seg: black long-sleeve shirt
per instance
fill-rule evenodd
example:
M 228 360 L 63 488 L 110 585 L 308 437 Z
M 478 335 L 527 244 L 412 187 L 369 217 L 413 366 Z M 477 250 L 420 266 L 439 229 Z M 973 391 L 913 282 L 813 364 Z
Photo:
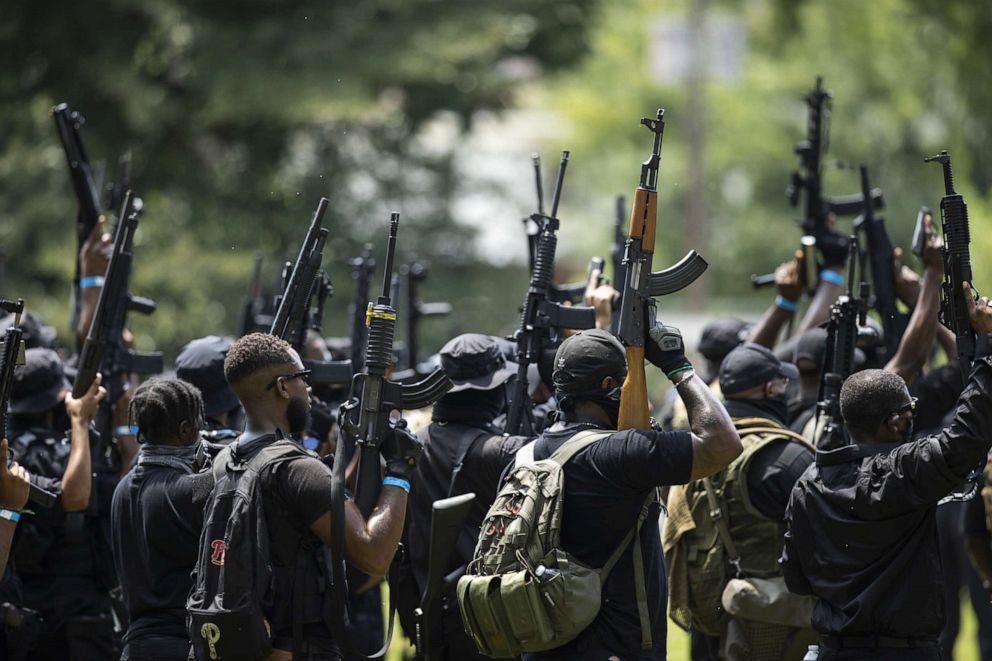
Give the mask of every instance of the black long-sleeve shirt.
M 959 400 L 952 424 L 940 433 L 906 444 L 860 444 L 818 453 L 815 462 L 795 486 L 786 515 L 787 530 L 782 561 L 787 585 L 793 592 L 818 596 L 812 619 L 815 630 L 836 636 L 873 634 L 898 638 L 934 638 L 940 633 L 946 616 L 936 529 L 936 503 L 960 484 L 968 473 L 982 463 L 992 444 L 992 366 L 988 357 L 977 361 L 970 380 Z

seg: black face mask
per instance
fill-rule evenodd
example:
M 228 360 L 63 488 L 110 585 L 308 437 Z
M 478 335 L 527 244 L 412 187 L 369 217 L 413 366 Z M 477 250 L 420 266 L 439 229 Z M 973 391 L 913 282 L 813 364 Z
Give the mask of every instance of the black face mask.
M 601 391 L 595 395 L 584 398 L 592 402 L 602 408 L 607 414 L 613 428 L 618 428 L 621 393 L 621 387 L 616 387 L 609 390 Z
M 289 426 L 289 431 L 291 435 L 296 436 L 305 431 L 310 426 L 310 414 L 308 400 L 300 397 L 292 397 L 289 401 L 287 408 L 286 414 Z
M 908 443 L 912 441 L 914 436 L 915 416 L 906 420 L 905 419 L 906 424 L 905 428 L 899 432 L 903 443 Z

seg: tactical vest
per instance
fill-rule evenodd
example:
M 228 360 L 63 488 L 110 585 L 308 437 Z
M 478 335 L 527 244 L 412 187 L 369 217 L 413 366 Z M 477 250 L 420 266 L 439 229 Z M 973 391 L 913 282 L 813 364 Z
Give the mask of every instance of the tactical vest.
M 743 418 L 733 420 L 740 435 L 743 448 L 741 455 L 724 470 L 710 477 L 720 509 L 726 518 L 730 535 L 741 558 L 741 573 L 752 578 L 770 578 L 782 575 L 778 564 L 785 527 L 783 522 L 768 519 L 755 508 L 748 493 L 747 472 L 752 460 L 761 449 L 771 443 L 790 439 L 791 432 L 784 430 L 779 434 L 775 429 L 779 426 L 766 419 L 758 418 Z M 721 636 L 726 624 L 726 616 L 721 604 L 721 596 L 728 581 L 734 577 L 735 570 L 730 564 L 724 547 L 720 540 L 702 480 L 688 484 L 686 496 L 696 529 L 683 536 L 678 543 L 685 546 L 689 587 L 688 606 L 693 626 L 708 636 Z

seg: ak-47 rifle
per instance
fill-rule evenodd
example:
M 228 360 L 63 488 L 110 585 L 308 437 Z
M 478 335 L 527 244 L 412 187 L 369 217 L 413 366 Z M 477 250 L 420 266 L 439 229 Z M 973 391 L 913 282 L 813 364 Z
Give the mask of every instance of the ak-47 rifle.
M 418 327 L 421 320 L 426 317 L 441 317 L 450 314 L 452 310 L 451 304 L 446 302 L 439 302 L 425 303 L 420 300 L 419 293 L 419 284 L 426 279 L 428 272 L 428 267 L 419 262 L 412 262 L 400 268 L 401 288 L 405 295 L 406 303 L 409 310 L 406 317 L 406 331 L 405 335 L 407 363 L 406 368 L 413 371 L 413 376 L 420 376 L 418 365 L 419 356 Z M 397 380 L 403 380 L 397 375 Z
M 940 204 L 942 220 L 944 275 L 941 292 L 940 322 L 955 335 L 957 357 L 964 382 L 968 380 L 976 352 L 976 334 L 970 322 L 963 284 L 972 282 L 972 272 L 970 260 L 970 228 L 966 204 L 962 196 L 955 191 L 950 156 L 947 151 L 941 151 L 938 155 L 926 158 L 924 162 L 936 162 L 942 164 L 945 192 Z
M 144 375 L 158 374 L 163 370 L 162 356 L 160 352 L 141 353 L 126 349 L 122 340 L 128 312 L 132 311 L 147 315 L 155 312 L 156 304 L 151 299 L 130 295 L 128 287 L 133 262 L 132 243 L 138 224 L 139 211 L 135 207 L 136 197 L 129 190 L 125 196 L 114 238 L 112 252 L 92 320 L 80 353 L 77 375 L 72 392 L 74 398 L 83 397 L 93 382 L 98 371 L 102 374 L 107 396 L 100 402 L 95 421 L 95 425 L 106 448 L 111 442 L 113 427 L 112 408 L 127 388 L 124 376 L 132 373 Z
M 618 335 L 625 346 L 628 372 L 621 391 L 619 429 L 649 429 L 650 420 L 644 364 L 646 335 L 654 321 L 655 297 L 670 294 L 685 288 L 697 279 L 708 267 L 707 262 L 693 249 L 676 264 L 660 272 L 652 272 L 653 253 L 655 248 L 657 213 L 657 184 L 664 125 L 664 109 L 658 109 L 655 118 L 642 118 L 640 123 L 653 133 L 652 155 L 641 165 L 639 185 L 635 190 L 623 263 L 625 268 Z
M 20 318 L 24 308 L 24 300 L 18 298 L 16 302 L 0 298 L 0 310 L 14 315 L 13 325 L 5 330 L 2 348 L 0 352 L 0 438 L 7 438 L 7 411 L 16 367 L 24 363 L 23 331 L 19 328 Z M 29 487 L 29 501 L 40 507 L 47 508 L 53 506 L 57 496 L 31 483 Z
M 828 226 L 828 215 L 852 216 L 863 212 L 865 201 L 862 193 L 844 196 L 826 197 L 823 193 L 822 178 L 823 160 L 828 148 L 829 118 L 832 95 L 822 87 L 822 76 L 817 76 L 815 86 L 804 99 L 808 108 L 808 118 L 806 139 L 796 144 L 793 150 L 800 160 L 800 168 L 792 173 L 786 196 L 792 206 L 799 207 L 801 195 L 803 199 L 803 217 L 800 222 L 802 230 L 800 245 L 803 254 L 801 278 L 808 294 L 812 296 L 818 284 L 820 267 L 815 252 L 831 245 L 843 245 L 845 238 Z M 753 275 L 751 279 L 754 286 L 759 287 L 774 284 L 774 273 L 762 275 Z M 870 192 L 872 203 L 881 208 L 884 203 L 880 190 L 876 189 Z
M 341 429 L 354 440 L 359 452 L 359 460 L 355 499 L 358 508 L 366 516 L 372 511 L 378 499 L 381 484 L 379 448 L 389 428 L 390 411 L 417 409 L 433 404 L 451 388 L 452 383 L 440 368 L 421 381 L 411 384 L 400 384 L 387 378 L 387 373 L 392 366 L 393 341 L 397 314 L 391 304 L 389 275 L 392 271 L 399 218 L 399 213 L 392 213 L 384 267 L 383 287 L 376 304 L 369 302 L 366 314 L 368 334 L 363 372 L 354 375 L 349 401 L 341 408 Z
M 549 292 L 551 287 L 557 243 L 556 232 L 559 226 L 557 215 L 569 152 L 563 150 L 555 186 L 550 216 L 540 216 L 538 220 L 541 230 L 538 240 L 534 265 L 532 270 L 527 294 L 523 302 L 519 328 L 511 339 L 517 342 L 518 373 L 514 386 L 505 431 L 512 435 L 534 435 L 532 402 L 528 394 L 528 367 L 538 361 L 544 349 L 551 347 L 561 329 L 587 329 L 595 327 L 595 316 L 592 308 L 566 307 L 551 300 Z
M 333 292 L 326 275 L 320 269 L 323 256 L 323 248 L 329 230 L 320 226 L 328 205 L 328 200 L 322 197 L 312 217 L 311 223 L 296 260 L 292 267 L 283 293 L 278 299 L 277 310 L 269 333 L 287 341 L 302 357 L 308 328 L 320 328 L 324 299 Z M 311 371 L 311 382 L 324 385 L 343 385 L 350 382 L 352 375 L 351 361 L 332 361 L 314 360 L 303 358 L 304 366 Z M 311 301 L 316 296 L 318 300 L 315 312 L 311 308 Z
M 863 234 L 865 249 L 870 270 L 873 294 L 870 305 L 878 314 L 881 320 L 886 348 L 886 361 L 895 354 L 908 324 L 908 315 L 900 311 L 897 304 L 897 296 L 895 288 L 896 276 L 893 261 L 894 246 L 886 229 L 884 218 L 875 214 L 875 205 L 870 203 L 870 189 L 867 166 L 860 166 L 862 193 L 864 203 L 862 215 L 854 222 L 854 229 Z
M 364 367 L 364 357 L 367 332 L 367 327 L 365 323 L 366 308 L 370 300 L 370 291 L 371 281 L 375 268 L 375 261 L 372 255 L 372 245 L 367 243 L 363 248 L 361 255 L 350 260 L 354 285 L 354 292 L 351 310 L 350 334 L 351 342 L 351 358 L 354 371 L 359 373 Z
M 816 430 L 817 447 L 821 449 L 835 449 L 847 443 L 840 411 L 840 393 L 843 383 L 854 370 L 855 352 L 860 328 L 866 325 L 870 288 L 862 273 L 858 274 L 861 279 L 857 297 L 854 288 L 855 269 L 858 262 L 858 242 L 856 236 L 851 236 L 849 240 L 848 287 L 846 294 L 839 297 L 831 309 L 831 317 L 827 324 L 827 340 L 824 369 L 821 379 L 818 398 Z
M 466 493 L 433 502 L 430 533 L 428 570 L 426 584 L 419 606 L 415 611 L 416 625 L 415 639 L 418 661 L 436 661 L 445 657 L 442 653 L 443 639 L 441 598 L 463 572 L 457 570 L 457 576 L 447 575 L 451 556 L 455 549 L 465 520 L 475 500 L 475 493 Z

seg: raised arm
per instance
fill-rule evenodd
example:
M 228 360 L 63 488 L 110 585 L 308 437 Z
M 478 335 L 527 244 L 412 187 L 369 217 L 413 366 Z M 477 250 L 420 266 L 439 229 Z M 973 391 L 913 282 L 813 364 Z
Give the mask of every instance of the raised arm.
M 733 423 L 722 404 L 706 384 L 694 374 L 694 370 L 684 354 L 684 343 L 678 329 L 656 324 L 650 331 L 645 353 L 648 360 L 662 370 L 675 386 L 686 407 L 692 436 L 693 460 L 691 479 L 695 480 L 714 474 L 729 465 L 742 451 L 741 441 Z
M 778 294 L 775 301 L 767 310 L 761 319 L 755 326 L 748 341 L 774 349 L 779 339 L 783 327 L 794 318 L 798 303 L 802 295 L 802 286 L 799 266 L 797 259 L 778 265 L 775 271 L 775 283 Z
M 64 511 L 73 512 L 85 510 L 88 506 L 91 493 L 92 477 L 89 437 L 91 423 L 96 414 L 99 402 L 106 394 L 106 390 L 100 386 L 103 377 L 98 373 L 88 391 L 79 399 L 74 399 L 70 393 L 66 395 L 65 405 L 71 421 L 70 434 L 70 451 L 65 470 L 62 477 L 62 506 Z

